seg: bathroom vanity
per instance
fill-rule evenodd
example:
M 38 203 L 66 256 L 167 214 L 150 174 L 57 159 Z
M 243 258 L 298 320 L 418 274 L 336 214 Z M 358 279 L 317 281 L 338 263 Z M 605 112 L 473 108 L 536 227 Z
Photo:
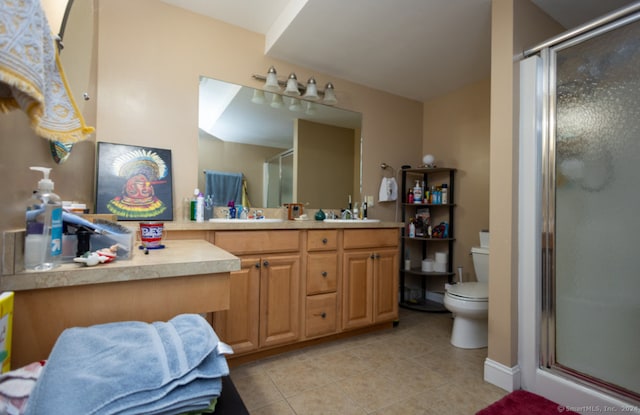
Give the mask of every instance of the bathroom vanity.
M 169 240 L 186 235 L 190 238 L 202 237 L 241 259 L 241 269 L 231 273 L 230 305 L 228 309 L 212 313 L 212 324 L 221 339 L 233 347 L 235 353 L 227 358 L 232 366 L 283 351 L 379 329 L 390 328 L 398 316 L 398 286 L 400 223 L 392 222 L 354 221 L 342 222 L 286 221 L 278 223 L 232 223 L 200 224 L 175 222 L 167 224 Z

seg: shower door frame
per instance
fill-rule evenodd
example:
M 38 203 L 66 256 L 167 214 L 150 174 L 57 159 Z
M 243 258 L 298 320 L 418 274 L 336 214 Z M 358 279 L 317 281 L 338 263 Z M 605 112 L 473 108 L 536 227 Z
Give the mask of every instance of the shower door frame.
M 593 23 L 571 33 L 564 34 L 526 52 L 520 64 L 519 201 L 519 259 L 518 263 L 519 283 L 519 364 L 521 372 L 520 382 L 523 388 L 540 394 L 576 411 L 593 412 L 606 408 L 608 413 L 628 413 L 630 406 L 626 396 L 593 379 L 556 364 L 555 357 L 555 319 L 554 290 L 555 282 L 553 245 L 555 240 L 555 91 L 554 52 L 640 19 L 638 4 L 626 9 L 625 13 L 619 11 L 604 17 L 599 24 Z

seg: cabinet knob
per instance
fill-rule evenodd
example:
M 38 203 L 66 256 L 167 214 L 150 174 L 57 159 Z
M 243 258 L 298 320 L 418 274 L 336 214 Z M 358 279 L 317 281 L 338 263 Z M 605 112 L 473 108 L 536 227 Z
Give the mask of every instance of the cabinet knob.
M 265 260 L 263 263 L 263 265 L 264 267 L 268 267 L 269 266 L 269 262 Z
M 256 262 L 254 266 L 255 266 L 255 268 L 259 269 L 260 267 L 260 262 Z
M 315 316 L 319 316 L 324 319 L 325 317 L 326 319 L 326 312 L 323 312 L 319 313 L 313 315 Z
M 375 259 L 376 258 L 374 253 L 373 252 L 370 256 L 371 259 Z
M 327 244 L 328 243 L 328 239 L 327 238 L 323 238 L 322 241 L 323 244 Z
M 323 277 L 327 277 L 328 273 L 326 271 L 322 271 L 321 274 Z

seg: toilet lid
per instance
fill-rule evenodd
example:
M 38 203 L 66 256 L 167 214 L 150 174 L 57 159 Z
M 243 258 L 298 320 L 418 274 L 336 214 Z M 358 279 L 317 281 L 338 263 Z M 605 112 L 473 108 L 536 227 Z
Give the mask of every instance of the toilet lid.
M 480 282 L 466 282 L 452 285 L 447 291 L 450 295 L 464 299 L 469 300 L 485 301 L 488 300 L 488 284 Z

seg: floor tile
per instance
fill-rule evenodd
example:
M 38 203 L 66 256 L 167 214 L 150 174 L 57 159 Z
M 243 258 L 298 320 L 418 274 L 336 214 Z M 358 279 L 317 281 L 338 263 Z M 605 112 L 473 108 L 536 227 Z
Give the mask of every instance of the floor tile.
M 391 329 L 340 340 L 274 356 L 233 368 L 231 376 L 250 413 L 256 415 L 388 415 L 473 414 L 504 396 L 507 392 L 484 381 L 483 372 L 488 349 L 463 350 L 450 345 L 450 334 L 453 321 L 449 313 L 423 313 L 400 308 L 399 326 Z

